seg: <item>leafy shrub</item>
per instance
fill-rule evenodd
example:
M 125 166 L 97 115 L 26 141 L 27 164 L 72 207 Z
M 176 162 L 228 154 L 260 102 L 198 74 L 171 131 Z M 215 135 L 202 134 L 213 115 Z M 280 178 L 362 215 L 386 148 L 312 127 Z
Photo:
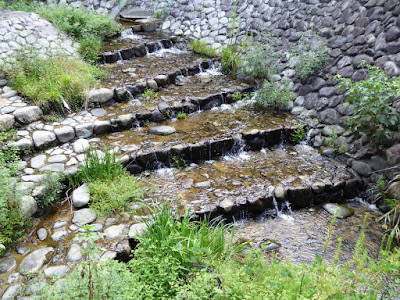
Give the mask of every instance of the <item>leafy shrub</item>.
M 203 41 L 197 40 L 191 40 L 189 43 L 189 45 L 193 52 L 198 54 L 210 57 L 216 57 L 217 55 L 217 50 L 208 45 Z
M 37 202 L 39 209 L 44 209 L 49 206 L 54 204 L 60 202 L 61 198 L 61 194 L 65 188 L 63 181 L 65 179 L 65 175 L 61 173 L 50 173 L 45 176 L 44 180 L 41 181 L 41 185 L 43 186 L 42 197 L 39 198 Z
M 256 105 L 264 109 L 274 108 L 279 110 L 280 109 L 285 109 L 290 102 L 294 100 L 295 96 L 290 87 L 288 81 L 282 81 L 278 83 L 273 83 L 265 81 L 261 89 L 256 92 Z
M 80 40 L 80 43 L 79 52 L 83 59 L 87 61 L 92 64 L 95 64 L 98 60 L 98 54 L 100 50 L 102 44 L 101 40 L 97 37 L 93 35 L 88 35 L 90 36 L 86 36 Z
M 256 79 L 266 79 L 270 80 L 271 76 L 275 73 L 275 68 L 276 62 L 278 58 L 275 52 L 275 48 L 272 42 L 274 40 L 271 38 L 269 43 L 263 43 L 257 42 L 253 44 L 248 52 L 243 56 L 241 70 L 245 75 L 250 76 Z
M 89 204 L 90 208 L 94 209 L 99 216 L 109 215 L 109 214 L 124 210 L 128 206 L 137 201 L 143 199 L 143 190 L 141 186 L 135 178 L 128 174 L 125 173 L 112 180 L 99 180 L 91 181 L 88 183 L 91 199 Z
M 305 137 L 307 136 L 306 125 L 302 123 L 296 123 L 297 127 L 290 136 L 290 141 L 296 144 L 297 144 L 304 140 Z
M 152 100 L 156 99 L 158 97 L 158 93 L 154 91 L 154 90 L 150 88 L 146 88 L 144 92 L 142 93 L 142 97 L 145 98 Z
M 182 113 L 178 113 L 176 116 L 178 120 L 185 119 L 187 118 L 187 114 L 184 112 L 180 112 Z
M 306 78 L 310 75 L 318 72 L 323 69 L 325 65 L 328 58 L 328 52 L 327 41 L 324 39 L 315 35 L 313 36 L 303 36 L 296 45 L 294 49 L 291 49 L 292 55 L 295 59 L 296 63 L 295 66 L 295 70 L 300 79 L 302 80 Z
M 26 96 L 34 103 L 41 106 L 47 112 L 65 112 L 65 103 L 72 109 L 80 109 L 86 96 L 85 91 L 90 88 L 96 86 L 98 78 L 104 75 L 97 67 L 88 64 L 77 58 L 68 58 L 62 57 L 50 59 L 46 59 L 21 57 L 18 62 L 14 70 L 11 71 L 10 76 L 13 82 L 14 88 L 21 92 L 25 96 Z
M 345 93 L 348 103 L 345 105 L 353 104 L 352 110 L 352 114 L 348 119 L 347 125 L 352 132 L 356 132 L 363 131 L 379 145 L 385 141 L 387 136 L 392 135 L 394 129 L 395 131 L 399 123 L 399 113 L 393 105 L 400 95 L 400 78 L 392 78 L 382 70 L 374 66 L 366 65 L 368 76 L 365 80 L 356 82 L 347 78 L 343 78 L 337 74 L 335 78 L 340 81 L 339 89 L 345 89 Z

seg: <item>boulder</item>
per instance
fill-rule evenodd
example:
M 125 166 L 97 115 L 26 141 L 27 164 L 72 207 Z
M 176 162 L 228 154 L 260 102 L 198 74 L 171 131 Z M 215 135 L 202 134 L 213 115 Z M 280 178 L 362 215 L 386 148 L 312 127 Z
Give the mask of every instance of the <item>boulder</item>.
M 36 201 L 32 196 L 28 195 L 24 195 L 21 199 L 20 203 L 20 207 L 22 214 L 25 219 L 27 219 L 34 215 L 37 211 L 38 210 L 38 206 Z
M 77 138 L 87 138 L 93 135 L 93 124 L 91 123 L 82 123 L 84 124 L 80 124 L 75 127 L 75 131 Z
M 83 153 L 87 151 L 90 147 L 88 140 L 84 139 L 78 139 L 78 140 L 74 142 L 73 146 L 74 152 L 80 154 L 78 153 Z
M 43 130 L 34 131 L 34 132 L 32 136 L 33 142 L 36 148 L 43 148 L 52 146 L 55 143 L 56 139 L 56 135 L 52 132 Z
M 104 230 L 105 237 L 108 239 L 113 239 L 118 238 L 122 236 L 126 226 L 125 224 L 121 224 L 119 225 L 114 225 L 109 227 Z
M 82 185 L 73 191 L 72 196 L 72 200 L 74 207 L 79 208 L 83 207 L 89 204 L 90 196 L 89 190 L 87 184 L 84 184 Z
M 17 121 L 24 124 L 28 124 L 39 120 L 42 118 L 43 114 L 42 110 L 37 106 L 29 106 L 17 109 L 12 113 Z
M 156 126 L 149 129 L 149 132 L 153 134 L 165 136 L 170 135 L 176 132 L 176 130 L 174 127 L 170 126 L 167 126 L 164 125 L 160 126 Z
M 105 88 L 99 88 L 101 89 L 96 89 L 89 92 L 88 99 L 89 97 L 89 102 L 93 103 L 102 104 L 103 104 L 113 99 L 114 93 L 112 90 Z
M 400 144 L 396 144 L 386 150 L 386 158 L 389 164 L 391 165 L 395 165 L 400 163 Z
M 146 231 L 147 227 L 148 226 L 144 223 L 137 223 L 139 224 L 134 224 L 130 227 L 128 235 L 129 238 L 132 239 L 136 238 L 137 236 L 142 234 Z
M 50 247 L 45 247 L 47 248 L 42 248 L 34 251 L 24 258 L 20 265 L 20 272 L 22 275 L 26 275 L 34 273 L 40 270 L 49 258 L 48 259 L 49 253 L 54 252 L 54 248 Z
M 84 208 L 75 212 L 72 220 L 72 223 L 78 226 L 80 226 L 92 223 L 96 220 L 97 216 L 95 212 L 88 208 Z
M 75 132 L 72 126 L 63 126 L 63 127 L 59 127 L 54 129 L 54 133 L 55 133 L 58 140 L 62 143 L 68 142 L 75 138 Z
M 1 261 L 0 262 L 0 274 L 3 274 L 8 273 L 15 269 L 16 267 L 16 259 L 14 258 L 8 258 Z
M 11 130 L 9 129 L 13 128 L 15 122 L 15 118 L 14 115 L 8 114 L 3 114 L 5 115 L 0 115 L 0 130 L 1 128 L 4 129 L 6 131 Z

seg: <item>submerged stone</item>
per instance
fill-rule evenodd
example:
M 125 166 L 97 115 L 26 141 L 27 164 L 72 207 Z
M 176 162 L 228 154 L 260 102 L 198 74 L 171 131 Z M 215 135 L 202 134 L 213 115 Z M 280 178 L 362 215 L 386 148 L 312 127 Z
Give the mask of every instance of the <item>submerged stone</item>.
M 350 216 L 354 214 L 354 210 L 350 207 L 333 203 L 327 203 L 322 206 L 326 211 L 332 215 L 335 215 L 336 213 L 337 218 L 345 218 Z
M 170 135 L 176 132 L 176 130 L 174 127 L 170 126 L 156 126 L 149 129 L 149 132 L 153 134 L 165 136 Z

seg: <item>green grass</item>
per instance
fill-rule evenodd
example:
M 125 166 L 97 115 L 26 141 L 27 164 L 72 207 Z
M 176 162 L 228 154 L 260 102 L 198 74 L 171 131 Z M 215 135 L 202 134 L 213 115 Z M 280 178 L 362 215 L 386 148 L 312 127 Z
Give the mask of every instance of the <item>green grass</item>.
M 189 42 L 189 45 L 193 52 L 198 54 L 210 57 L 218 57 L 217 52 L 215 48 L 213 48 L 205 43 L 205 42 L 198 40 L 193 40 Z
M 271 108 L 280 110 L 284 109 L 289 103 L 295 99 L 295 93 L 291 89 L 287 81 L 282 81 L 278 84 L 266 81 L 265 81 L 261 89 L 256 92 L 256 107 L 263 109 L 269 109 Z
M 176 115 L 176 117 L 178 120 L 185 119 L 187 118 L 187 114 L 183 112 L 179 113 Z
M 46 113 L 50 113 L 57 112 L 62 113 L 66 111 L 63 101 L 65 101 L 72 110 L 80 109 L 83 105 L 87 90 L 97 85 L 97 79 L 105 76 L 104 72 L 97 67 L 88 64 L 77 58 L 64 58 L 62 57 L 50 59 L 44 59 L 36 58 L 30 59 L 21 57 L 15 67 L 10 73 L 14 88 L 30 99 L 33 103 L 42 107 Z
M 150 88 L 146 88 L 142 94 L 142 97 L 145 98 L 152 100 L 156 99 L 158 97 L 158 93 L 153 90 Z

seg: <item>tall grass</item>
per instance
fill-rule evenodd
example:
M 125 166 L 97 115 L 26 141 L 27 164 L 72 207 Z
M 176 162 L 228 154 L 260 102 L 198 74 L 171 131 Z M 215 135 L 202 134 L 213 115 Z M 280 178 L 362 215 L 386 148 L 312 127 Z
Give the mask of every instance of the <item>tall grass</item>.
M 204 42 L 199 40 L 191 40 L 189 43 L 189 45 L 193 52 L 198 54 L 210 57 L 217 57 L 217 53 L 216 49 L 208 45 Z

